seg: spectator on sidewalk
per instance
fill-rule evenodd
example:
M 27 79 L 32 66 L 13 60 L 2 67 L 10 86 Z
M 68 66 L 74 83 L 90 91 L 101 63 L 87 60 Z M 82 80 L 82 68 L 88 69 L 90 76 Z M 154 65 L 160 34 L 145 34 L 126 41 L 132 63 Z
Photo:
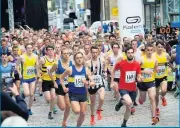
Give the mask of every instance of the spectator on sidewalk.
M 1 111 L 11 111 L 20 116 L 26 120 L 28 120 L 29 116 L 29 112 L 27 108 L 27 104 L 26 103 L 23 99 L 19 94 L 19 93 L 15 84 L 14 83 L 13 87 L 10 87 L 10 89 L 16 100 L 14 101 L 9 94 L 10 93 L 8 93 L 4 91 L 1 94 Z

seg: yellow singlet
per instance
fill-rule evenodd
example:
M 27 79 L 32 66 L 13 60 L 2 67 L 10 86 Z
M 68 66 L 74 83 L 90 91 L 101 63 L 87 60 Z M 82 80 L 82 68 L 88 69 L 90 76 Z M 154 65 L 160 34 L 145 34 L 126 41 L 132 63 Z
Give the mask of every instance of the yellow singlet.
M 154 71 L 155 63 L 155 59 L 153 56 L 151 60 L 148 60 L 145 54 L 142 58 L 143 64 L 142 62 L 141 69 L 143 70 L 147 70 L 155 72 Z M 155 73 L 152 73 L 151 75 L 143 73 L 144 74 L 142 74 L 144 78 L 143 82 L 153 82 L 155 79 Z
M 156 52 L 156 57 L 158 64 L 158 72 L 155 73 L 155 78 L 162 78 L 166 76 L 167 76 L 167 59 L 166 54 L 164 51 L 160 57 Z
M 53 65 L 57 63 L 56 60 L 54 60 L 51 62 L 48 60 L 46 56 L 43 57 L 45 61 L 45 63 L 42 67 L 41 69 L 42 73 L 42 77 L 41 75 L 42 80 L 51 81 L 51 79 L 48 73 L 48 69 L 49 71 L 51 69 Z M 55 79 L 56 81 L 56 76 L 55 71 L 54 73 L 52 73 L 54 81 Z
M 30 57 L 25 54 L 23 54 L 24 60 L 24 62 L 22 64 L 23 75 L 23 79 L 31 79 L 35 77 L 36 76 L 35 73 L 36 59 L 35 55 L 32 55 L 32 57 Z

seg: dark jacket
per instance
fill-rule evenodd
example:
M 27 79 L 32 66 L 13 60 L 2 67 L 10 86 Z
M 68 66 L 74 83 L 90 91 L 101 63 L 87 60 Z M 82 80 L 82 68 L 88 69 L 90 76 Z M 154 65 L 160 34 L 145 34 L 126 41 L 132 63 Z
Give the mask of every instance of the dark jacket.
M 4 92 L 2 92 L 1 95 L 1 111 L 11 111 L 25 119 L 27 121 L 29 117 L 29 113 L 27 108 L 27 104 L 26 103 L 21 96 L 18 95 L 15 97 L 16 101 L 12 99 L 8 93 Z

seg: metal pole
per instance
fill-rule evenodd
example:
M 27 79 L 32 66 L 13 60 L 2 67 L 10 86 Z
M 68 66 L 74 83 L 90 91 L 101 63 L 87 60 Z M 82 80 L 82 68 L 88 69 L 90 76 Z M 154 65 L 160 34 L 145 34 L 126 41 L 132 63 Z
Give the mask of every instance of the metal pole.
M 61 32 L 64 30 L 63 19 L 63 11 L 62 4 L 62 0 L 60 0 L 59 4 L 60 4 L 59 8 L 60 7 L 59 11 L 60 9 L 60 20 Z
M 10 30 L 14 30 L 14 18 L 13 5 L 13 0 L 8 0 L 8 6 L 9 20 L 9 28 Z
M 156 12 L 156 2 L 155 4 L 155 29 L 157 25 Z

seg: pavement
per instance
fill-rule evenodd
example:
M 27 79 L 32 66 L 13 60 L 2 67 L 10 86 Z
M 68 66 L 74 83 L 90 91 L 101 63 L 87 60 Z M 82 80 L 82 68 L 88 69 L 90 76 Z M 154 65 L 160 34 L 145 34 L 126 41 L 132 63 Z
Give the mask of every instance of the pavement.
M 161 99 L 159 107 L 160 109 L 160 114 L 159 119 L 160 117 L 160 122 L 154 126 L 151 125 L 151 114 L 150 105 L 148 97 L 147 96 L 147 101 L 142 105 L 138 104 L 138 105 L 139 106 L 135 107 L 136 111 L 134 115 L 130 116 L 130 117 L 127 123 L 127 126 L 134 127 L 169 127 L 173 126 L 174 127 L 178 127 L 179 125 L 179 99 L 174 98 L 173 93 L 174 92 L 168 92 L 166 96 L 167 102 L 168 100 L 168 105 L 164 107 L 164 106 L 161 105 Z M 32 109 L 33 115 L 29 117 L 28 124 L 29 126 L 52 127 L 56 126 L 60 127 L 63 117 L 63 111 L 61 111 L 56 105 L 57 111 L 58 109 L 57 114 L 53 114 L 54 118 L 53 120 L 50 120 L 46 117 L 48 117 L 49 108 L 49 104 L 45 101 L 44 97 L 40 97 L 37 93 L 36 96 L 36 100 L 33 105 Z M 103 119 L 99 121 L 98 119 L 97 121 L 97 115 L 95 118 L 96 123 L 93 127 L 120 127 L 123 120 L 123 116 L 125 111 L 125 107 L 123 106 L 117 113 L 114 109 L 116 102 L 116 101 L 113 97 L 113 92 L 111 91 L 106 91 L 104 104 L 103 107 Z M 76 126 L 76 122 L 79 115 L 75 115 L 71 110 L 71 113 L 68 119 L 67 126 L 72 127 Z M 88 105 L 88 108 L 85 120 L 82 126 L 86 127 L 90 126 L 90 105 Z M 26 98 L 26 101 L 28 101 L 28 98 Z

